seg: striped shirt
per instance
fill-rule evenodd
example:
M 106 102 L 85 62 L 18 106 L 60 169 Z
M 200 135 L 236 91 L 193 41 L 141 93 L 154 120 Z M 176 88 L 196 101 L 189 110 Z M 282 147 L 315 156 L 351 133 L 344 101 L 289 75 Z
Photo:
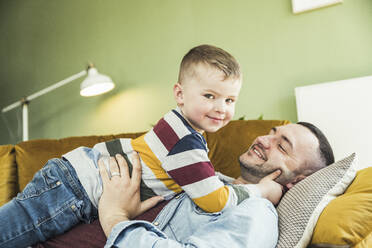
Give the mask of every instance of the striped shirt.
M 102 191 L 102 184 L 98 170 L 98 158 L 108 159 L 108 157 L 119 153 L 123 155 L 130 165 L 130 152 L 138 151 L 142 167 L 141 200 L 157 195 L 161 195 L 168 199 L 184 190 L 200 208 L 207 212 L 218 212 L 229 206 L 238 204 L 252 193 L 252 188 L 245 185 L 225 185 L 216 174 L 208 156 L 208 150 L 206 141 L 202 135 L 193 129 L 181 114 L 178 108 L 169 112 L 147 133 L 135 139 L 118 139 L 97 144 L 92 148 L 80 147 L 68 153 L 63 156 L 73 165 L 83 186 L 94 205 L 98 206 L 98 201 Z

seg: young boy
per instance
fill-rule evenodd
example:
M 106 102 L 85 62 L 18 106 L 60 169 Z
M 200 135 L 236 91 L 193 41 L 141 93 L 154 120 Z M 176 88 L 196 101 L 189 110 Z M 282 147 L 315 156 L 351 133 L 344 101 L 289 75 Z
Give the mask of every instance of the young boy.
M 118 153 L 122 154 L 130 165 L 128 155 L 134 151 L 138 152 L 141 160 L 142 168 L 141 201 L 158 194 L 167 199 L 182 191 L 186 192 L 198 206 L 207 212 L 218 212 L 231 205 L 236 205 L 253 193 L 257 193 L 257 188 L 244 185 L 226 185 L 218 178 L 208 157 L 207 143 L 202 135 L 204 131 L 215 132 L 225 125 L 232 119 L 242 80 L 239 64 L 230 54 L 219 48 L 207 44 L 191 49 L 184 57 L 181 63 L 178 82 L 173 87 L 177 108 L 169 112 L 147 133 L 135 139 L 119 139 L 96 144 L 93 148 L 80 147 L 66 154 L 60 159 L 52 159 L 36 174 L 33 179 L 17 197 L 0 208 L 0 247 L 23 247 L 49 238 L 64 232 L 81 221 L 89 222 L 97 217 L 98 202 L 102 191 L 102 184 L 98 169 L 98 160 L 103 159 L 108 170 L 108 158 Z M 109 175 L 120 176 L 119 172 Z

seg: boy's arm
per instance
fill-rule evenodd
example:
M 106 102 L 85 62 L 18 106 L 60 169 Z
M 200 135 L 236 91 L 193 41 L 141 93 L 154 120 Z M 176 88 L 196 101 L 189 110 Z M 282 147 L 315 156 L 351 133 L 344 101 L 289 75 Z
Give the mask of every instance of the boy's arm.
M 223 174 L 220 172 L 215 172 L 215 174 L 219 179 L 220 180 L 224 183 L 226 184 L 229 183 L 233 183 L 236 179 Z
M 256 184 L 260 191 L 263 197 L 267 199 L 273 203 L 274 205 L 278 204 L 283 194 L 284 188 L 281 184 L 278 183 L 274 180 L 281 174 L 281 170 L 277 170 L 261 179 L 258 184 Z
M 194 202 L 194 203 L 207 212 L 218 212 L 229 206 L 236 205 L 249 196 L 250 191 L 246 186 L 239 187 L 237 186 L 225 185 L 216 175 L 214 168 L 208 157 L 206 145 L 203 143 L 203 139 L 197 134 L 190 134 L 181 139 L 171 150 L 162 164 L 163 167 L 171 178 L 187 193 Z
M 238 197 L 237 204 L 238 204 L 242 201 L 250 196 L 262 197 L 261 190 L 256 184 L 247 184 L 246 182 L 240 181 L 239 182 L 239 178 L 237 179 L 228 176 L 223 174 L 220 172 L 216 172 L 216 176 L 225 184 L 231 184 L 228 186 L 232 187 L 235 193 Z

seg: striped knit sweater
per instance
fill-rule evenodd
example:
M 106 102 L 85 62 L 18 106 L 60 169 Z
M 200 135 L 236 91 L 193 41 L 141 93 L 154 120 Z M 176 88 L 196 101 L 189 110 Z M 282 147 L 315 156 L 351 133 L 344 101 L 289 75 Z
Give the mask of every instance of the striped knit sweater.
M 244 185 L 225 185 L 216 174 L 208 156 L 208 150 L 206 142 L 203 136 L 192 128 L 180 113 L 178 108 L 169 112 L 147 133 L 135 139 L 120 139 L 99 143 L 92 148 L 80 147 L 68 153 L 63 156 L 73 165 L 83 186 L 94 205 L 98 206 L 98 201 L 102 191 L 102 183 L 99 175 L 97 162 L 99 158 L 107 158 L 118 153 L 123 154 L 130 165 L 130 152 L 138 151 L 140 157 L 142 168 L 141 197 L 142 200 L 155 195 L 161 195 L 168 199 L 184 190 L 200 208 L 207 212 L 218 212 L 231 205 L 236 205 L 249 196 L 252 187 Z

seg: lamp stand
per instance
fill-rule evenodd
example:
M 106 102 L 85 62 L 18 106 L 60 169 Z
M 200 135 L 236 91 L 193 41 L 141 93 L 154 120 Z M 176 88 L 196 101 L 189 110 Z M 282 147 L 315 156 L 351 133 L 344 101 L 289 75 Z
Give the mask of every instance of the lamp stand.
M 25 98 L 24 98 L 20 101 L 22 101 L 22 114 L 23 132 L 23 141 L 28 141 L 29 137 L 28 128 L 28 107 L 29 101 Z
M 30 101 L 47 93 L 54 90 L 83 76 L 87 74 L 87 70 L 84 70 L 80 72 L 71 76 L 52 85 L 29 96 L 25 97 L 18 101 L 2 109 L 3 114 L 4 113 L 19 106 L 22 106 L 22 114 L 23 134 L 23 141 L 27 141 L 29 139 L 28 124 L 28 106 L 30 102 Z
M 91 64 L 90 64 L 87 69 L 73 75 L 50 86 L 22 99 L 2 109 L 2 113 L 7 112 L 19 106 L 22 106 L 22 119 L 23 129 L 23 141 L 27 141 L 29 139 L 28 118 L 28 106 L 30 101 L 71 82 L 89 73 L 87 77 L 81 84 L 81 89 L 80 94 L 83 96 L 92 96 L 102 94 L 112 90 L 115 86 L 111 78 L 105 75 L 98 73 L 97 69 Z

